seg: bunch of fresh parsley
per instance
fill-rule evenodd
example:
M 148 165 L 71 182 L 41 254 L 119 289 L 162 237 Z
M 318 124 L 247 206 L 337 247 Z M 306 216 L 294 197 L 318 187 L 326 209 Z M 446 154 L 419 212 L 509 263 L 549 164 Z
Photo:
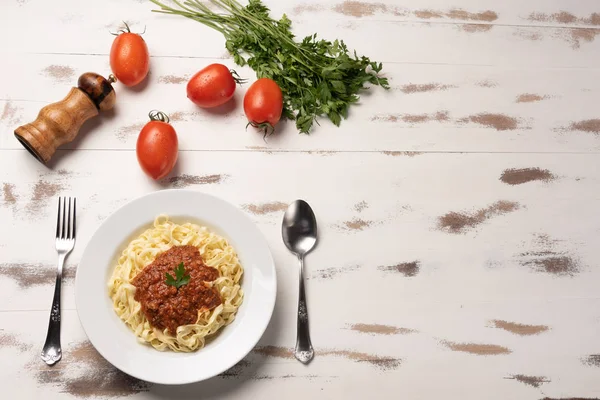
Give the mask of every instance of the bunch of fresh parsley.
M 275 80 L 281 89 L 284 97 L 284 117 L 296 120 L 296 125 L 300 132 L 308 134 L 317 116 L 326 115 L 338 127 L 342 118 L 347 118 L 349 106 L 359 100 L 358 93 L 368 83 L 389 89 L 387 78 L 378 76 L 383 64 L 375 62 L 364 56 L 359 57 L 355 51 L 352 58 L 344 42 L 336 40 L 332 42 L 317 38 L 316 34 L 306 37 L 300 42 L 296 42 L 291 31 L 291 22 L 284 14 L 278 22 L 269 16 L 269 9 L 259 0 L 249 0 L 249 4 L 244 7 L 235 0 L 209 0 L 212 4 L 220 9 L 223 13 L 215 13 L 199 0 L 173 1 L 179 8 L 176 9 L 165 5 L 156 0 L 150 0 L 162 8 L 153 11 L 184 16 L 202 23 L 221 32 L 226 37 L 226 47 L 238 65 L 248 65 L 256 71 L 258 78 L 266 77 Z

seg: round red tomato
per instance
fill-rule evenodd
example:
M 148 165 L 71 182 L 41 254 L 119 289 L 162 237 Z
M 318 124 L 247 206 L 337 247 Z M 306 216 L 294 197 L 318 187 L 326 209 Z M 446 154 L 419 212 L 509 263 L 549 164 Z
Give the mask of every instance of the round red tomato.
M 170 173 L 176 163 L 178 156 L 178 138 L 175 130 L 168 122 L 168 117 L 162 113 L 150 113 L 151 120 L 141 130 L 136 143 L 136 153 L 139 165 L 147 175 L 156 180 L 161 179 Z
M 191 77 L 187 85 L 187 97 L 195 104 L 204 108 L 212 108 L 224 104 L 232 98 L 237 84 L 243 82 L 238 78 L 234 78 L 231 71 L 224 65 L 216 63 L 207 66 Z
M 116 78 L 126 86 L 134 86 L 142 82 L 147 75 L 149 70 L 149 52 L 145 41 L 139 34 L 131 33 L 127 25 L 127 30 L 119 34 L 113 41 L 110 53 L 110 66 Z
M 283 96 L 280 88 L 274 80 L 267 78 L 260 78 L 250 86 L 244 97 L 244 111 L 249 121 L 253 126 L 262 128 L 273 127 L 280 119 L 283 107 Z

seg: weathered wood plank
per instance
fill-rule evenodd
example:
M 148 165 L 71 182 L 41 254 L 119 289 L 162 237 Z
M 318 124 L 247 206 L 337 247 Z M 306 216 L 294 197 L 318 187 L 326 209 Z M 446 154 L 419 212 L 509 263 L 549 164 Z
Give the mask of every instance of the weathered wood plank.
M 281 12 L 285 12 L 293 16 L 308 17 L 318 19 L 334 19 L 348 17 L 360 20 L 393 20 L 424 21 L 432 23 L 453 23 L 468 22 L 475 24 L 545 26 L 566 26 L 597 27 L 600 23 L 597 5 L 589 2 L 577 1 L 570 2 L 562 1 L 549 2 L 545 1 L 530 1 L 526 2 L 510 1 L 498 2 L 490 0 L 483 1 L 473 0 L 462 0 L 450 2 L 439 0 L 427 0 L 412 4 L 406 2 L 369 0 L 363 1 L 352 1 L 326 0 L 318 2 L 307 1 L 296 5 L 289 12 L 289 6 L 276 4 L 274 10 L 281 8 Z
M 370 14 L 368 5 L 338 2 L 322 6 L 327 10 L 317 19 L 309 4 L 283 2 L 282 8 L 277 9 L 278 2 L 269 2 L 274 7 L 273 16 L 287 11 L 295 21 L 294 32 L 300 36 L 317 34 L 330 40 L 337 38 L 345 40 L 349 47 L 380 61 L 389 62 L 443 63 L 460 64 L 558 66 L 592 66 L 600 44 L 595 40 L 600 30 L 593 3 L 569 2 L 542 6 L 538 3 L 512 2 L 502 7 L 512 9 L 511 15 L 503 16 L 497 3 L 488 2 L 484 5 L 472 1 L 454 2 L 452 6 L 439 2 L 422 3 L 405 11 L 408 16 L 393 16 L 395 8 L 404 6 L 391 3 L 373 3 L 375 9 L 392 9 L 390 14 L 373 11 L 375 18 L 361 18 L 361 14 Z M 141 32 L 146 27 L 145 39 L 153 56 L 178 57 L 203 57 L 216 58 L 225 56 L 224 40 L 221 34 L 192 20 L 150 12 L 154 5 L 147 2 L 132 2 L 125 7 L 119 2 L 105 2 L 103 6 L 95 9 L 93 18 L 89 17 L 87 3 L 65 1 L 61 3 L 25 2 L 10 2 L 0 25 L 0 34 L 8 38 L 25 23 L 34 25 L 40 34 L 19 36 L 19 40 L 2 41 L 0 48 L 3 52 L 102 54 L 108 54 L 113 37 L 108 30 L 116 31 L 123 20 L 130 21 L 134 30 Z M 120 9 L 119 18 L 115 17 L 114 9 Z
M 526 2 L 511 0 L 499 3 L 492 0 L 455 0 L 451 2 L 440 0 L 422 0 L 413 4 L 409 2 L 369 0 L 354 1 L 336 0 L 324 0 L 319 2 L 309 1 L 293 1 L 265 2 L 275 15 L 286 14 L 296 16 L 311 15 L 311 18 L 342 19 L 354 18 L 382 20 L 415 20 L 441 23 L 449 21 L 467 21 L 531 25 L 539 24 L 546 25 L 558 25 L 563 24 L 588 26 L 592 27 L 599 25 L 594 15 L 599 9 L 593 2 L 581 1 L 568 1 L 562 0 L 550 2 L 541 0 L 534 0 Z M 64 24 L 83 25 L 91 20 L 86 14 L 87 6 L 78 3 L 70 4 L 68 8 L 54 9 L 46 4 L 18 0 L 6 4 L 6 9 L 18 15 L 33 13 L 33 18 L 42 18 L 48 14 L 55 16 Z M 158 8 L 149 2 L 137 1 L 121 7 L 121 11 L 129 13 L 128 18 L 138 18 L 153 16 L 148 11 Z M 96 19 L 100 21 L 109 17 L 110 21 L 118 23 L 110 7 L 95 9 Z M 105 3 L 111 6 L 120 4 L 115 0 L 110 0 Z M 538 15 L 532 16 L 532 10 Z
M 261 133 L 251 128 L 245 131 L 246 120 L 241 103 L 247 87 L 238 87 L 234 101 L 215 111 L 204 110 L 197 107 L 186 97 L 186 85 L 188 77 L 210 62 L 223 62 L 234 68 L 233 62 L 223 60 L 161 59 L 167 62 L 154 64 L 147 86 L 140 92 L 128 90 L 116 83 L 117 104 L 113 112 L 104 113 L 85 124 L 80 137 L 65 148 L 92 149 L 133 149 L 140 129 L 148 120 L 148 111 L 159 109 L 169 114 L 180 136 L 180 148 L 188 150 L 266 150 L 387 151 L 596 152 L 600 150 L 600 122 L 594 103 L 600 92 L 600 69 L 548 69 L 480 67 L 437 65 L 411 65 L 389 64 L 384 68 L 393 88 L 389 91 L 373 87 L 372 94 L 364 93 L 360 104 L 351 108 L 349 117 L 339 128 L 322 118 L 310 136 L 298 134 L 292 122 L 283 123 L 278 126 L 279 133 L 264 141 Z M 7 81 L 0 90 L 0 147 L 22 148 L 13 135 L 15 127 L 34 119 L 41 107 L 64 97 L 79 75 L 93 65 L 98 65 L 97 71 L 109 70 L 104 56 L 18 55 L 7 65 L 15 74 L 20 70 L 27 79 Z M 238 73 L 253 79 L 252 70 L 241 68 Z
M 220 196 L 243 208 L 254 218 L 268 239 L 278 266 L 281 296 L 292 302 L 296 288 L 293 260 L 281 242 L 280 227 L 283 205 L 302 197 L 315 206 L 321 228 L 321 248 L 311 255 L 308 275 L 318 298 L 325 298 L 339 285 L 358 288 L 366 280 L 378 283 L 373 289 L 386 294 L 391 302 L 414 302 L 417 297 L 428 303 L 498 301 L 530 301 L 534 299 L 598 298 L 595 282 L 600 272 L 595 266 L 598 253 L 594 238 L 600 227 L 590 216 L 598 206 L 598 159 L 597 155 L 513 154 L 423 154 L 412 157 L 365 153 L 321 154 L 240 152 L 181 152 L 176 172 L 160 184 L 148 181 L 140 170 L 133 151 L 108 152 L 104 151 L 62 152 L 52 171 L 41 165 L 24 151 L 4 151 L 0 163 L 2 194 L 0 217 L 6 222 L 0 236 L 4 251 L 1 282 L 3 297 L 0 310 L 39 310 L 47 307 L 55 252 L 52 242 L 57 195 L 76 195 L 81 208 L 78 244 L 68 261 L 75 267 L 89 238 L 104 218 L 126 201 L 142 194 L 168 187 L 191 187 Z M 351 322 L 353 313 L 369 313 L 370 306 L 342 296 L 326 300 Z M 66 306 L 72 309 L 72 271 L 68 268 Z M 282 180 L 280 171 L 288 171 L 295 178 Z M 332 201 L 332 188 L 343 194 Z M 34 243 L 36 253 L 26 251 Z
M 365 396 L 372 390 L 368 385 L 375 385 L 383 391 L 401 395 L 435 397 L 443 393 L 447 396 L 458 396 L 469 382 L 478 382 L 466 397 L 484 396 L 500 400 L 502 395 L 533 397 L 542 392 L 548 395 L 594 396 L 597 389 L 597 367 L 585 363 L 589 352 L 597 350 L 587 321 L 594 316 L 590 306 L 598 307 L 598 300 L 573 299 L 555 303 L 540 302 L 520 304 L 521 317 L 550 324 L 552 329 L 537 335 L 524 336 L 494 328 L 486 318 L 514 313 L 514 305 L 483 303 L 468 306 L 438 304 L 426 306 L 417 302 L 410 307 L 397 307 L 396 318 L 411 322 L 424 321 L 423 330 L 409 334 L 389 335 L 367 335 L 330 322 L 337 315 L 325 307 L 316 310 L 313 334 L 317 354 L 309 369 L 292 359 L 290 353 L 293 342 L 293 323 L 278 320 L 278 313 L 259 344 L 240 364 L 217 377 L 199 384 L 170 387 L 149 384 L 127 376 L 108 364 L 92 347 L 81 330 L 75 311 L 64 311 L 63 326 L 64 357 L 55 368 L 46 367 L 39 358 L 39 349 L 43 341 L 45 312 L 0 313 L 0 326 L 6 327 L 0 334 L 0 366 L 7 372 L 1 379 L 12 383 L 11 393 L 17 396 L 32 397 L 43 394 L 46 399 L 62 398 L 67 394 L 81 398 L 104 398 L 132 397 L 144 399 L 167 396 L 190 397 L 202 392 L 205 398 L 230 398 L 275 395 L 288 388 L 320 398 L 344 395 L 352 397 Z M 493 346 L 509 349 L 506 353 L 489 352 Z M 581 340 L 571 340 L 574 331 L 581 332 Z M 584 312 L 571 313 L 574 308 Z

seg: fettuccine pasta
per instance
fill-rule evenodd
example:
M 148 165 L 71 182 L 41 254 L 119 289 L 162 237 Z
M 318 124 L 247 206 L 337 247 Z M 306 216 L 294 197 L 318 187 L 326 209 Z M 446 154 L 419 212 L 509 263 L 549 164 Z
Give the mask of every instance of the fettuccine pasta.
M 233 322 L 244 295 L 240 285 L 243 269 L 233 248 L 224 238 L 210 231 L 205 227 L 190 223 L 177 224 L 169 220 L 168 215 L 160 215 L 155 219 L 152 227 L 130 242 L 121 254 L 108 283 L 108 293 L 113 302 L 113 309 L 119 317 L 133 332 L 141 342 L 148 344 L 160 351 L 169 350 L 180 352 L 192 352 L 204 347 L 207 338 L 216 333 L 223 327 Z M 214 309 L 205 311 L 199 310 L 197 321 L 193 324 L 177 326 L 176 334 L 172 334 L 167 329 L 161 330 L 152 326 L 142 311 L 140 303 L 134 299 L 136 288 L 131 282 L 145 267 L 154 261 L 157 256 L 173 247 L 184 245 L 194 246 L 198 249 L 205 264 L 218 270 L 219 276 L 212 284 L 219 292 L 222 302 Z

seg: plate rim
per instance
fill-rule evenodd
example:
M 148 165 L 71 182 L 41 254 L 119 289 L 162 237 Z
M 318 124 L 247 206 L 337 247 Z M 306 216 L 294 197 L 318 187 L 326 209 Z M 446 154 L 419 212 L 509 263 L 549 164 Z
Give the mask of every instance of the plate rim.
M 179 189 L 175 188 L 169 188 L 146 193 L 133 198 L 121 205 L 107 216 L 107 217 L 94 231 L 82 253 L 77 267 L 74 286 L 75 308 L 80 325 L 87 339 L 98 353 L 110 364 L 122 372 L 135 378 L 147 382 L 163 385 L 171 386 L 191 384 L 201 382 L 213 378 L 232 367 L 248 355 L 261 339 L 271 322 L 274 312 L 277 296 L 277 271 L 273 255 L 267 240 L 254 221 L 236 205 L 220 197 L 195 189 L 183 188 Z M 240 217 L 246 219 L 256 230 L 258 238 L 263 244 L 269 259 L 269 266 L 273 276 L 273 289 L 268 306 L 269 310 L 268 316 L 265 320 L 264 326 L 260 328 L 260 335 L 251 341 L 251 347 L 230 365 L 210 373 L 209 376 L 180 380 L 149 380 L 133 371 L 123 369 L 112 363 L 91 339 L 85 326 L 80 313 L 79 289 L 80 285 L 80 280 L 79 267 L 88 248 L 100 230 L 112 217 L 130 204 L 146 198 L 152 197 L 159 194 L 174 193 L 183 193 L 183 192 L 207 197 L 219 202 L 221 202 L 234 209 Z

